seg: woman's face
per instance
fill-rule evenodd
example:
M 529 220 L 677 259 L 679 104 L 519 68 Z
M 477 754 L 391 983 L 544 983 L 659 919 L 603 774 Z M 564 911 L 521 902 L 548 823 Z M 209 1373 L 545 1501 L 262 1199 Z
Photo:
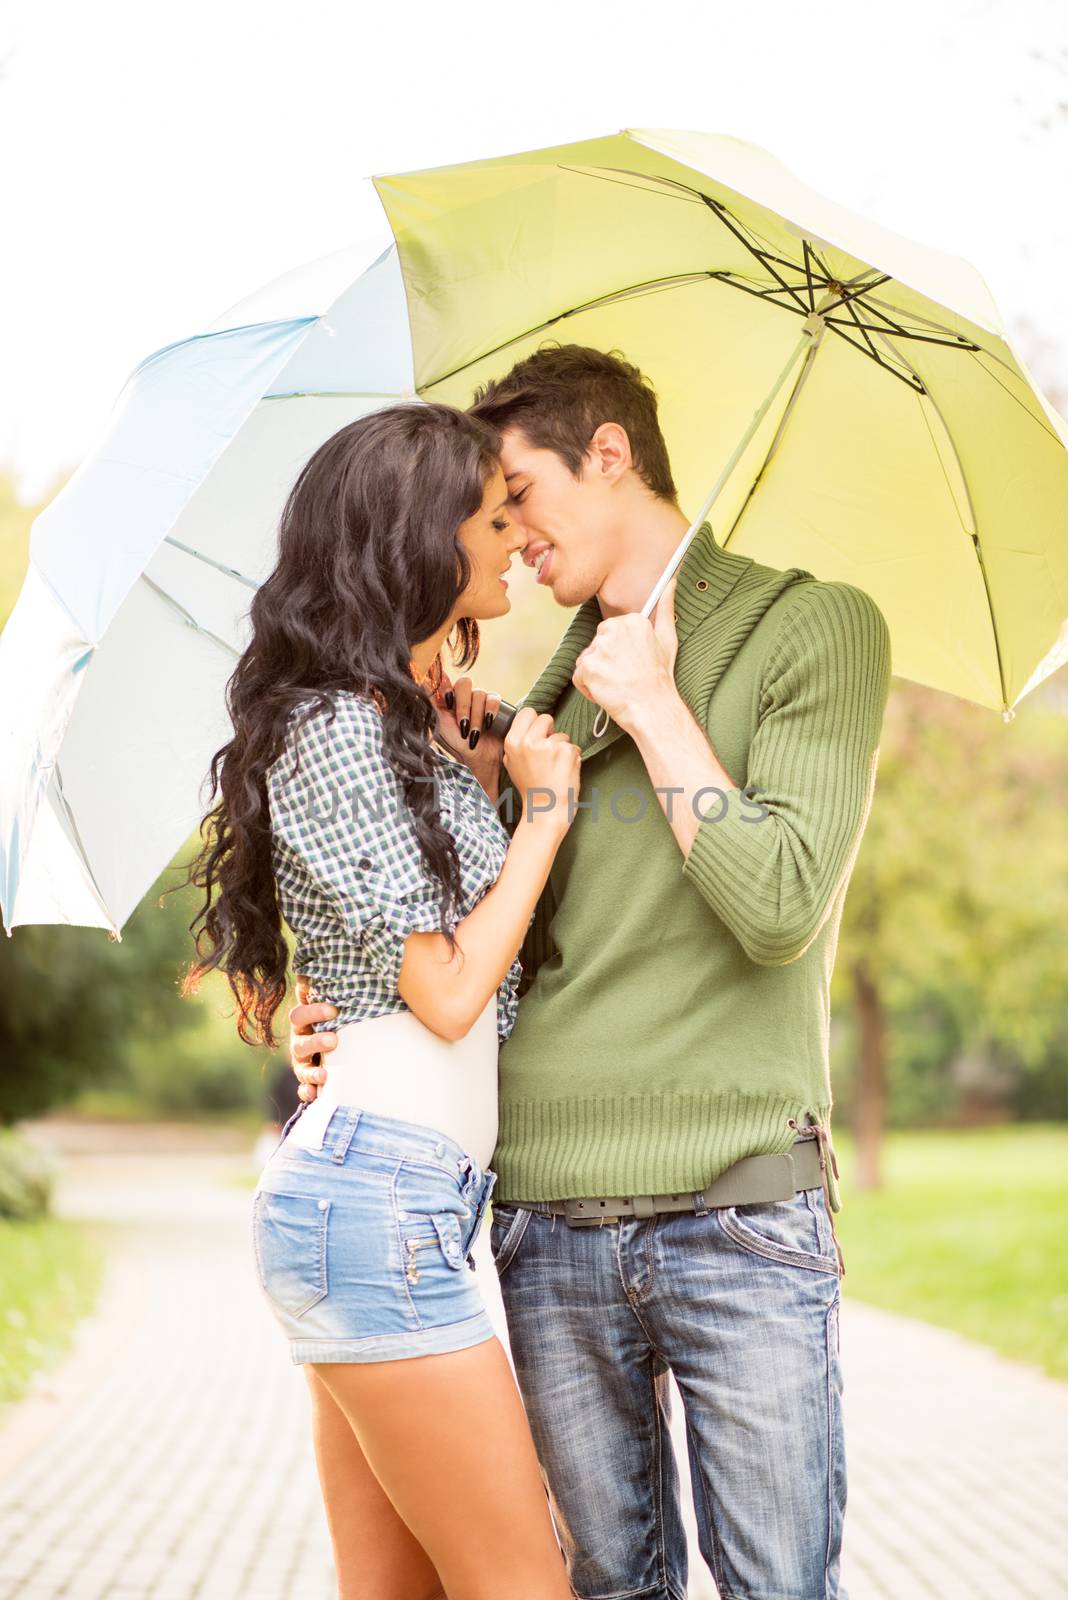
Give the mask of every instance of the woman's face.
M 509 493 L 499 462 L 485 484 L 482 505 L 477 513 L 461 524 L 460 538 L 468 553 L 472 568 L 469 583 L 457 602 L 454 616 L 487 619 L 506 614 L 511 609 L 504 577 L 513 555 L 524 548 L 527 536 L 522 527 L 512 521 L 507 512 Z

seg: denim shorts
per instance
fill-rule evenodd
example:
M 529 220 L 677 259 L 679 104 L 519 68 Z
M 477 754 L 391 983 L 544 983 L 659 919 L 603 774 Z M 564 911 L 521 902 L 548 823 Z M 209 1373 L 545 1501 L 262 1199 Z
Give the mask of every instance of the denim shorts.
M 286 1137 L 301 1112 L 293 1114 L 261 1175 L 253 1201 L 252 1242 L 259 1282 L 276 1317 L 288 1337 L 293 1363 L 367 1362 L 449 1352 L 487 1340 L 495 1335 L 474 1274 L 472 1250 L 497 1175 L 435 1129 L 342 1105 L 333 1110 L 320 1150 L 289 1145 Z

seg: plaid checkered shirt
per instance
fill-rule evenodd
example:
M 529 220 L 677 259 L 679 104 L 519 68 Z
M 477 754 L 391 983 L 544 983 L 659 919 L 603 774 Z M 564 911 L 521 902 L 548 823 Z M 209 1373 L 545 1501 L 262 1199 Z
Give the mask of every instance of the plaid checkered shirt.
M 407 936 L 414 931 L 441 931 L 439 884 L 426 870 L 400 781 L 383 754 L 381 712 L 372 700 L 348 691 L 336 691 L 334 719 L 326 709 L 307 717 L 308 698 L 291 710 L 283 752 L 267 772 L 273 863 L 282 915 L 296 937 L 293 969 L 311 978 L 310 999 L 337 1005 L 338 1017 L 313 1026 L 317 1032 L 350 1022 L 408 1009 L 396 989 Z M 465 764 L 436 748 L 435 792 L 440 820 L 455 838 L 461 873 L 460 921 L 467 915 L 498 879 L 510 840 L 500 816 L 476 777 Z M 522 968 L 517 957 L 497 991 L 497 1032 L 502 1043 L 515 1025 Z

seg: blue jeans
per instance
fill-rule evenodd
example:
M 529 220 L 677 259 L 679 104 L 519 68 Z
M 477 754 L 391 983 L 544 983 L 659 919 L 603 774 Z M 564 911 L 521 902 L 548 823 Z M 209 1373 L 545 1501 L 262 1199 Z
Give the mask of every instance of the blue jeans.
M 505 1203 L 493 1206 L 489 1245 L 499 1277 L 515 1367 L 573 1588 L 583 1600 L 685 1600 L 688 1552 L 680 1513 L 678 1473 L 669 1435 L 669 1367 L 676 1377 L 684 1411 L 700 1549 L 724 1600 L 849 1600 L 838 1577 L 846 1491 L 838 1333 L 840 1272 L 824 1193 L 821 1187 L 778 1201 L 571 1228 L 564 1217 Z

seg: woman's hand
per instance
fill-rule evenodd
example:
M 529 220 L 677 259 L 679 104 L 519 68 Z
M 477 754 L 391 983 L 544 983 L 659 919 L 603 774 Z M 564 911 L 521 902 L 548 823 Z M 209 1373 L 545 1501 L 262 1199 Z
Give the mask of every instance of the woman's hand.
M 554 731 L 554 719 L 547 713 L 537 714 L 531 706 L 524 706 L 518 711 L 504 742 L 505 766 L 523 806 L 523 820 L 548 828 L 562 839 L 573 821 L 581 783 L 581 749 L 562 731 Z
M 453 682 L 443 673 L 441 686 L 433 698 L 438 714 L 438 731 L 443 743 L 474 772 L 492 799 L 497 800 L 504 741 L 487 731 L 500 708 L 502 696 L 498 693 L 474 688 L 470 677 L 465 676 Z

